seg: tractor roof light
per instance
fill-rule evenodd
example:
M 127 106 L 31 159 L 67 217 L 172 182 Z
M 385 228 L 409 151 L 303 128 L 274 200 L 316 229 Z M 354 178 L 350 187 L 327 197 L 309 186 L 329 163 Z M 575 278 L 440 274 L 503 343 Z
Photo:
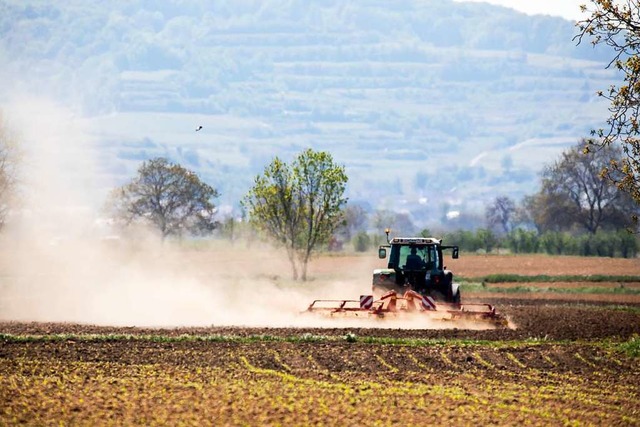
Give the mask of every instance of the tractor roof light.
M 409 245 L 416 244 L 420 245 L 435 244 L 440 244 L 440 240 L 434 238 L 414 237 L 407 238 L 393 237 L 390 242 L 392 244 L 398 244 Z

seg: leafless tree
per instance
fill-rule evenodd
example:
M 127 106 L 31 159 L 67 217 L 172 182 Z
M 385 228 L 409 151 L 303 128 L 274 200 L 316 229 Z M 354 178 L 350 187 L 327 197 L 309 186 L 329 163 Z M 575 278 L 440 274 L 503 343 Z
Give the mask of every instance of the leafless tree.
M 638 210 L 628 193 L 620 192 L 612 183 L 601 176 L 601 171 L 613 159 L 621 154 L 620 148 L 613 146 L 605 146 L 589 154 L 584 154 L 583 149 L 590 142 L 584 140 L 562 154 L 559 160 L 544 169 L 542 176 L 542 190 L 529 201 L 535 209 L 533 216 L 536 222 L 545 230 L 580 228 L 590 233 L 595 233 L 600 229 L 619 229 L 629 225 L 629 217 Z
M 344 222 L 337 231 L 338 234 L 343 237 L 346 241 L 350 241 L 358 232 L 366 230 L 368 220 L 366 212 L 362 206 L 353 204 L 355 205 L 349 205 L 343 210 L 344 216 Z
M 486 216 L 487 224 L 490 229 L 507 234 L 511 231 L 513 227 L 514 217 L 516 210 L 515 202 L 507 196 L 498 196 L 486 209 Z

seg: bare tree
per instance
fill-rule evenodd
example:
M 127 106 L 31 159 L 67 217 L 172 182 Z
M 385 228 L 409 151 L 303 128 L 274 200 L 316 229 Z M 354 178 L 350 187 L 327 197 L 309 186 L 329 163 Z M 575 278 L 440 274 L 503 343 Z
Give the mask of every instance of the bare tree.
M 488 226 L 492 229 L 507 234 L 511 231 L 513 227 L 514 217 L 516 210 L 515 202 L 507 196 L 498 196 L 491 204 L 487 206 L 485 214 Z
M 518 224 L 522 226 L 533 226 L 539 235 L 547 231 L 553 231 L 557 232 L 569 229 L 573 226 L 573 214 L 568 214 L 573 210 L 564 197 L 538 192 L 537 194 L 525 196 L 522 201 L 516 212 Z
M 611 160 L 622 153 L 618 147 L 606 146 L 588 155 L 583 152 L 583 148 L 588 142 L 584 140 L 562 154 L 561 158 L 552 165 L 545 168 L 542 174 L 542 190 L 534 197 L 532 205 L 538 211 L 533 214 L 538 224 L 544 224 L 542 228 L 546 230 L 557 228 L 565 230 L 573 226 L 579 227 L 590 233 L 595 233 L 602 228 L 616 229 L 623 228 L 627 225 L 630 216 L 636 208 L 628 194 L 621 192 L 610 182 L 601 176 L 601 171 Z
M 391 234 L 397 236 L 411 236 L 418 233 L 416 227 L 411 218 L 410 214 L 403 212 L 395 212 L 384 209 L 374 211 L 371 221 L 373 227 L 376 231 L 376 233 L 380 233 L 387 228 L 391 230 Z
M 368 220 L 367 218 L 367 214 L 363 207 L 359 205 L 348 205 L 343 211 L 344 217 L 344 221 L 337 231 L 340 236 L 344 237 L 345 240 L 350 241 L 358 232 L 366 230 Z

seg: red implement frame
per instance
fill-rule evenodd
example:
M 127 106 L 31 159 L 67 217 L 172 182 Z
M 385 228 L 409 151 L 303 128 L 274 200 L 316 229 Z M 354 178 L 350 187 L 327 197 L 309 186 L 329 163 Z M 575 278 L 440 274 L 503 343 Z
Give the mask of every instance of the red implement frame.
M 497 313 L 495 308 L 490 304 L 475 303 L 471 304 L 436 303 L 432 298 L 423 296 L 414 291 L 406 291 L 401 298 L 394 290 L 385 294 L 379 299 L 375 301 L 368 308 L 362 305 L 365 295 L 359 300 L 314 300 L 305 311 L 333 316 L 376 317 L 382 318 L 388 315 L 395 316 L 405 313 L 422 313 L 431 317 L 445 320 L 468 319 L 488 320 L 506 325 L 506 319 L 501 315 Z

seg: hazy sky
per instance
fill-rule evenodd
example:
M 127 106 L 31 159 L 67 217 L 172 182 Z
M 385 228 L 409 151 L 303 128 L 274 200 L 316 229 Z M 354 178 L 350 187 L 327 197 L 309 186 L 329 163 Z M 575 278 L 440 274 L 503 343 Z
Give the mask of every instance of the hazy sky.
M 484 2 L 509 7 L 528 14 L 543 14 L 562 17 L 571 20 L 577 20 L 581 18 L 580 5 L 584 4 L 588 6 L 591 0 L 457 0 L 455 1 L 476 2 Z

